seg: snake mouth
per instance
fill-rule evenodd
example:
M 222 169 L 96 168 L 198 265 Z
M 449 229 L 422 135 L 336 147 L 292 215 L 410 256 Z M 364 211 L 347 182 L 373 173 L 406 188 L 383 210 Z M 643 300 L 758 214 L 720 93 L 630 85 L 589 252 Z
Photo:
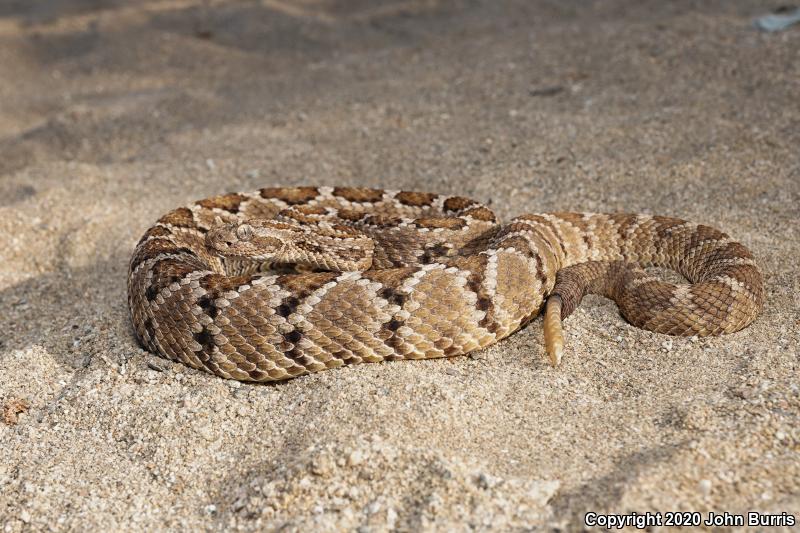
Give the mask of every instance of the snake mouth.
M 210 230 L 205 236 L 205 246 L 211 251 L 223 254 L 224 255 L 228 255 L 232 252 L 236 241 L 235 236 L 229 228 L 223 226 Z
M 231 257 L 250 258 L 255 259 L 254 247 L 249 244 L 252 238 L 252 229 L 249 225 L 229 224 L 216 227 L 207 232 L 205 236 L 205 244 L 208 249 L 218 254 Z M 242 231 L 244 227 L 247 231 Z

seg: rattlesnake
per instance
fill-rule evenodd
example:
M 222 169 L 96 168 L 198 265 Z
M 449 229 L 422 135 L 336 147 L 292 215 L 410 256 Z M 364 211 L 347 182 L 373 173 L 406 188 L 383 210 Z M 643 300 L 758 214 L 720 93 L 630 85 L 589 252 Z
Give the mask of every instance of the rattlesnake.
M 489 208 L 470 199 L 417 192 L 337 187 L 292 187 L 216 196 L 169 212 L 145 233 L 132 254 L 128 282 L 129 305 L 136 336 L 147 350 L 223 377 L 249 381 L 274 381 L 353 363 L 455 356 L 482 348 L 522 328 L 546 306 L 544 325 L 546 349 L 556 364 L 563 349 L 561 322 L 589 291 L 615 299 L 624 317 L 635 326 L 672 335 L 712 335 L 737 331 L 753 321 L 763 304 L 762 276 L 749 250 L 716 229 L 674 218 L 629 214 L 553 213 L 523 215 L 501 225 Z M 649 275 L 642 267 L 663 266 L 683 274 L 691 283 L 671 284 Z

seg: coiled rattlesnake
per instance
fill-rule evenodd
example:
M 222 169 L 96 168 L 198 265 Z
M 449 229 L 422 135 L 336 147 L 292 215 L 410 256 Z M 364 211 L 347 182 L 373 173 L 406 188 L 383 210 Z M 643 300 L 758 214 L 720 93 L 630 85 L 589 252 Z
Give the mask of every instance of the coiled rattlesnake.
M 749 251 L 716 229 L 673 218 L 626 214 L 553 213 L 524 215 L 500 225 L 489 208 L 467 198 L 361 188 L 297 187 L 264 189 L 209 198 L 169 212 L 145 233 L 132 255 L 128 283 L 129 305 L 137 338 L 150 351 L 227 378 L 251 381 L 279 380 L 352 363 L 453 356 L 479 349 L 511 334 L 534 318 L 546 302 L 545 337 L 548 352 L 555 363 L 562 352 L 561 320 L 573 311 L 587 291 L 614 298 L 626 320 L 639 327 L 671 335 L 713 335 L 740 330 L 754 320 L 763 304 L 762 276 Z M 650 276 L 641 267 L 663 266 L 681 272 L 691 283 L 674 285 Z

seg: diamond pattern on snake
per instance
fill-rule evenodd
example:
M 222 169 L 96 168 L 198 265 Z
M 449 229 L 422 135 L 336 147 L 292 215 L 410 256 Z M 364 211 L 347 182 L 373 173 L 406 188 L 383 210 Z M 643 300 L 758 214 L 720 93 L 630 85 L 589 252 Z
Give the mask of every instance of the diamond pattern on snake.
M 717 335 L 741 330 L 754 320 L 764 304 L 762 274 L 749 250 L 717 229 L 675 218 L 648 215 L 555 212 L 522 215 L 502 224 L 487 206 L 463 197 L 417 192 L 345 187 L 279 187 L 207 198 L 167 213 L 145 232 L 132 254 L 128 280 L 129 307 L 137 339 L 149 351 L 226 378 L 248 381 L 277 381 L 354 363 L 449 357 L 481 349 L 516 332 L 544 311 L 544 343 L 552 363 L 558 364 L 564 351 L 562 322 L 588 293 L 599 294 L 615 300 L 623 316 L 634 326 L 669 335 Z M 684 276 L 689 283 L 670 284 L 643 270 L 651 266 L 670 268 Z

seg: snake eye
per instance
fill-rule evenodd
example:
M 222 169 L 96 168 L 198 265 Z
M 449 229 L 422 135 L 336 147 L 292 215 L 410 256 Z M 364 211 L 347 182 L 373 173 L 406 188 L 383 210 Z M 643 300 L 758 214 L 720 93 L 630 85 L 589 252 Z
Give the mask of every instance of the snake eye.
M 248 241 L 252 238 L 253 234 L 252 227 L 247 224 L 240 224 L 236 229 L 236 234 L 237 238 L 241 241 Z

